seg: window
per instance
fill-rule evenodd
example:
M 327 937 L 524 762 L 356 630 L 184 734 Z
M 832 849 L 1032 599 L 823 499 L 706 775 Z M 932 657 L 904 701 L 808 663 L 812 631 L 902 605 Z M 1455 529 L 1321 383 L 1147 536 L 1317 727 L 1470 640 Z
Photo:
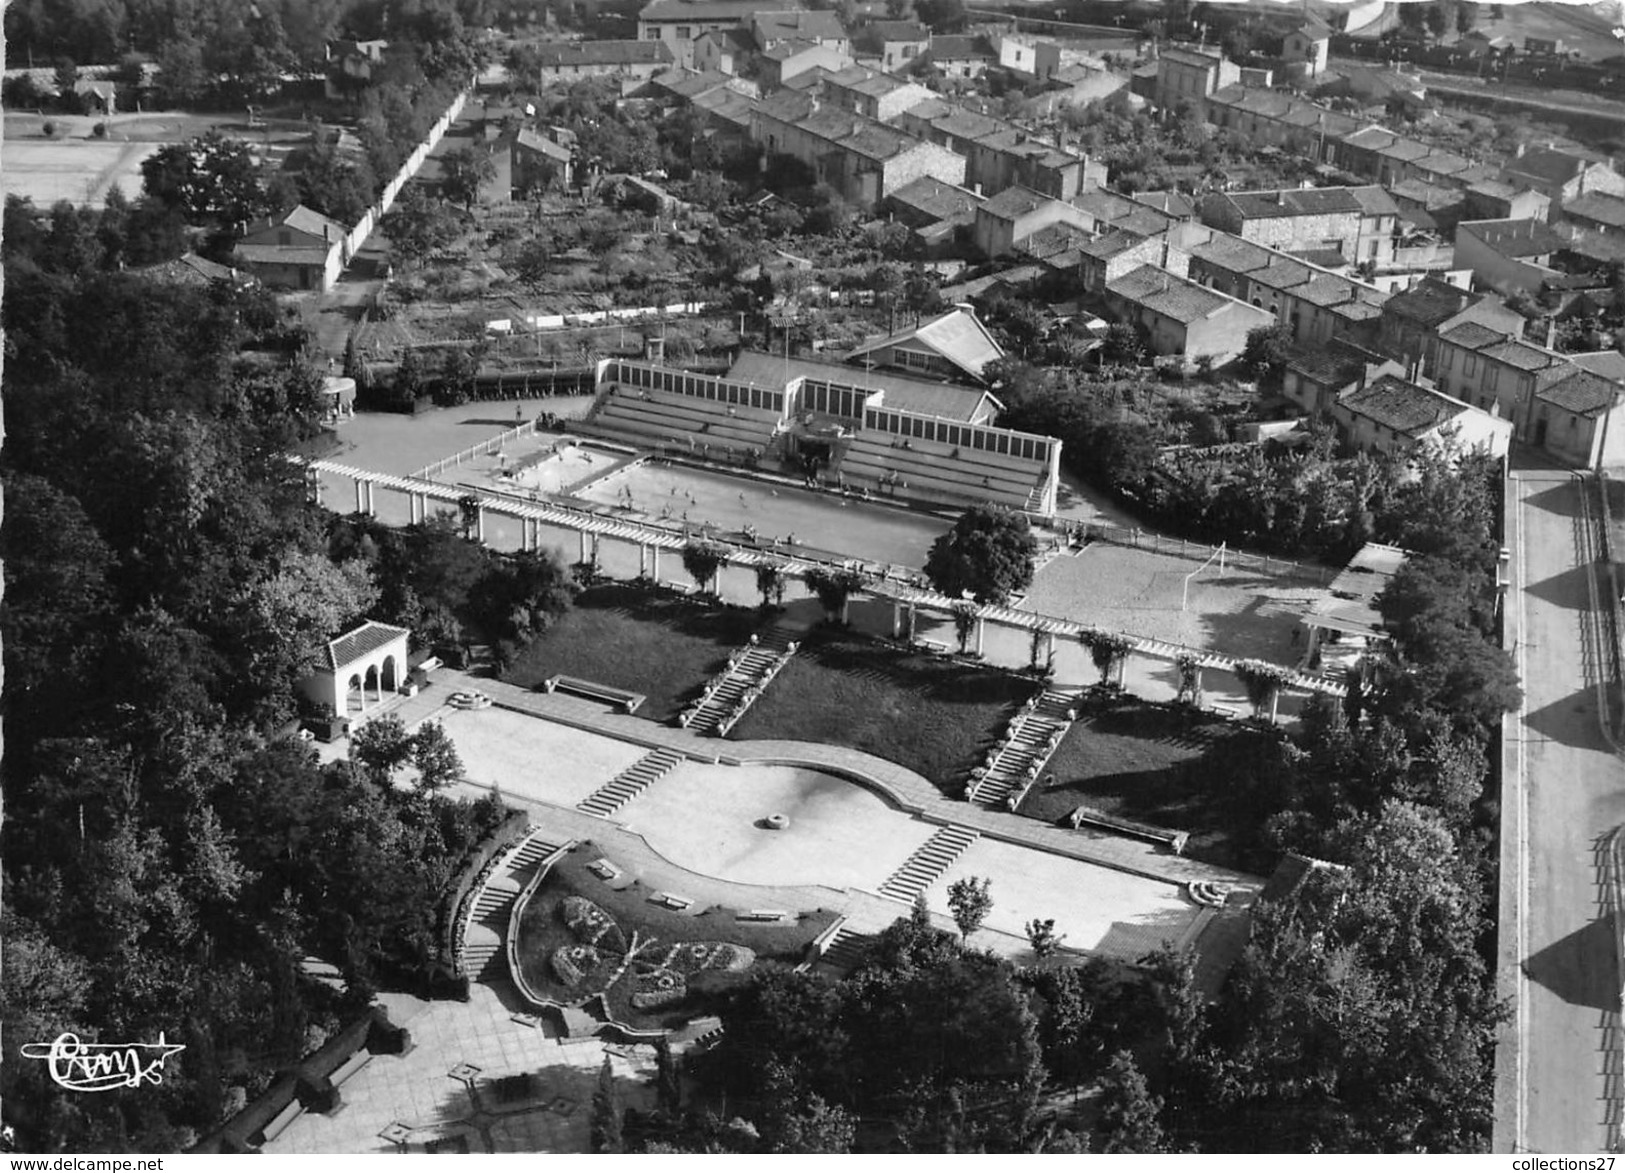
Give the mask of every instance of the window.
M 692 29 L 688 26 L 676 26 L 676 39 L 680 41 L 687 41 L 691 39 L 691 35 Z
M 1499 369 L 1493 365 L 1488 368 L 1487 386 L 1490 391 L 1495 391 L 1498 385 Z
M 1464 367 L 1464 375 L 1471 377 L 1476 373 L 1476 355 L 1472 354 L 1468 354 L 1465 358 Z
M 1443 361 L 1442 365 L 1445 370 L 1453 370 L 1454 366 L 1454 355 L 1455 353 L 1453 349 L 1446 348 L 1443 352 Z
M 650 27 L 645 30 L 645 39 L 656 41 L 661 39 L 661 30 L 657 27 Z

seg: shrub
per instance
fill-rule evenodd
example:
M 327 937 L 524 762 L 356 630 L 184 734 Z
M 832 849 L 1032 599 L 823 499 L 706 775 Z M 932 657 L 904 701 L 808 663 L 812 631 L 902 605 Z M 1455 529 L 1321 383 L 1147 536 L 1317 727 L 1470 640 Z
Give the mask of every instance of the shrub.
M 58 129 L 58 124 L 53 120 L 47 119 L 42 126 L 42 132 L 46 138 L 54 138 Z
M 108 127 L 107 122 L 103 121 L 95 124 L 92 131 L 93 137 L 104 139 L 108 136 Z

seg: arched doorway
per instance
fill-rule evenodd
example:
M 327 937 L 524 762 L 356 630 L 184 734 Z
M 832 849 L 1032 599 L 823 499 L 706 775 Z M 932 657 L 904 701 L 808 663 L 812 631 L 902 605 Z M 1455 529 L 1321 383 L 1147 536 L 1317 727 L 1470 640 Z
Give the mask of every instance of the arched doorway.
M 352 674 L 347 682 L 344 708 L 346 712 L 359 712 L 365 708 L 365 696 L 362 679 L 358 674 Z
M 366 672 L 362 691 L 364 705 L 369 688 L 374 694 L 375 701 L 382 701 L 382 694 L 379 684 L 379 674 L 377 666 L 369 666 Z
M 385 691 L 392 692 L 399 691 L 400 681 L 398 677 L 398 668 L 395 657 L 391 655 L 385 657 L 381 667 L 380 676 L 381 688 Z

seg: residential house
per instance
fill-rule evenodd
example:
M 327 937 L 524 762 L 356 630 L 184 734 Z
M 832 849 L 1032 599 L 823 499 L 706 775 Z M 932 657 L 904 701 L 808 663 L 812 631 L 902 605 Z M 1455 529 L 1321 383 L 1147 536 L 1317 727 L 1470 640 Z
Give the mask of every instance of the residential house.
M 1005 35 L 996 38 L 999 66 L 1025 81 L 1047 81 L 1061 67 L 1061 51 L 1059 45 L 1049 39 L 1029 36 Z
M 1625 235 L 1625 197 L 1598 191 L 1588 192 L 1566 202 L 1561 210 L 1564 219 L 1583 228 L 1606 235 Z
M 1523 341 L 1519 334 L 1511 331 L 1503 333 L 1476 322 L 1467 322 L 1444 331 L 1438 337 L 1435 382 L 1446 393 L 1514 423 L 1516 438 L 1532 440 L 1532 418 L 1535 393 L 1564 379 L 1579 368 L 1554 351 Z
M 1097 296 L 1103 295 L 1107 286 L 1143 265 L 1149 264 L 1180 277 L 1188 277 L 1190 258 L 1188 248 L 1194 238 L 1205 241 L 1207 233 L 1197 225 L 1177 223 L 1154 233 L 1146 234 L 1124 229 L 1112 229 L 1081 246 L 1078 272 L 1084 290 Z
M 1294 73 L 1312 78 L 1320 76 L 1327 68 L 1332 30 L 1326 23 L 1315 17 L 1308 17 L 1283 38 L 1282 61 L 1293 68 Z
M 843 357 L 845 362 L 884 368 L 893 368 L 941 379 L 983 383 L 986 365 L 1004 357 L 1004 351 L 969 306 L 960 305 L 919 325 L 861 345 Z
M 821 94 L 829 103 L 882 122 L 894 122 L 905 112 L 923 102 L 934 101 L 937 96 L 925 86 L 860 66 L 850 66 L 828 74 L 821 80 Z
M 1273 324 L 1273 316 L 1260 309 L 1146 263 L 1106 286 L 1106 299 L 1119 317 L 1145 330 L 1154 354 L 1180 356 L 1192 361 L 1205 358 L 1220 366 L 1241 355 L 1249 330 Z
M 193 252 L 187 252 L 180 257 L 131 270 L 135 275 L 164 284 L 208 287 L 220 282 L 239 288 L 249 288 L 260 283 L 254 276 L 241 270 L 211 261 Z
M 1219 192 L 1203 197 L 1200 216 L 1205 224 L 1282 251 L 1325 248 L 1336 249 L 1350 260 L 1385 265 L 1392 261 L 1399 207 L 1380 186 L 1291 189 L 1248 192 Z
M 1469 218 L 1466 193 L 1461 188 L 1436 184 L 1415 178 L 1405 180 L 1388 188 L 1388 193 L 1398 208 L 1401 225 L 1412 230 L 1444 234 L 1453 233 L 1456 224 L 1463 218 Z
M 1581 369 L 1554 383 L 1537 389 L 1533 411 L 1533 441 L 1552 455 L 1576 467 L 1597 469 L 1625 464 L 1625 422 L 1617 418 L 1625 393 L 1618 382 Z
M 671 68 L 675 63 L 692 66 L 692 55 L 678 58 L 664 41 L 650 40 L 617 40 L 541 43 L 534 47 L 539 66 L 539 84 L 544 86 L 592 76 L 622 76 L 646 79 Z
M 758 49 L 765 51 L 777 44 L 790 41 L 815 43 L 839 50 L 843 55 L 851 56 L 851 40 L 838 14 L 831 10 L 790 10 L 792 11 L 754 12 L 750 18 L 750 35 Z
M 78 97 L 85 113 L 91 115 L 110 116 L 117 113 L 117 85 L 110 79 L 78 79 L 73 86 L 73 91 Z
M 935 97 L 915 104 L 895 118 L 896 125 L 912 134 L 953 151 L 966 158 L 966 185 L 991 196 L 1017 183 L 1057 199 L 1069 199 L 1105 183 L 1107 174 L 1104 164 L 1060 147 L 1051 140 Z
M 793 156 L 811 168 L 817 180 L 833 187 L 844 199 L 867 210 L 876 208 L 886 196 L 925 175 L 956 186 L 964 186 L 966 159 L 934 143 L 913 138 L 888 125 L 792 91 L 782 91 L 761 102 L 753 115 L 752 140 L 769 152 Z
M 694 41 L 705 33 L 735 28 L 750 30 L 753 17 L 764 8 L 757 0 L 652 0 L 638 13 L 638 40 L 657 41 L 667 46 L 673 61 L 686 67 L 694 67 Z M 793 12 L 804 6 L 797 0 L 773 0 L 773 9 Z
M 330 100 L 340 100 L 354 98 L 370 85 L 374 71 L 383 64 L 389 42 L 382 40 L 335 39 L 325 43 L 326 66 L 324 84 L 326 97 Z
M 1615 195 L 1625 195 L 1625 176 L 1616 171 L 1611 160 L 1601 161 L 1551 147 L 1530 147 L 1520 144 L 1517 155 L 1503 167 L 1500 177 L 1516 186 L 1533 188 L 1549 197 L 1552 203 L 1559 206 L 1588 192 L 1602 192 Z
M 968 80 L 980 77 L 990 66 L 999 63 L 999 53 L 983 35 L 931 35 L 925 60 L 946 78 L 958 80 Z
M 1406 369 L 1402 364 L 1375 351 L 1343 339 L 1333 339 L 1330 343 L 1295 347 L 1283 373 L 1282 394 L 1308 414 L 1317 417 L 1328 412 L 1340 397 L 1384 375 L 1405 375 Z
M 1476 285 L 1507 293 L 1518 289 L 1531 294 L 1538 293 L 1544 282 L 1561 274 L 1551 265 L 1552 255 L 1564 245 L 1563 238 L 1542 220 L 1463 221 L 1458 225 L 1455 245 L 1457 263 L 1473 270 Z
M 1188 46 L 1167 46 L 1158 55 L 1154 103 L 1165 110 L 1185 105 L 1199 112 L 1204 111 L 1207 100 L 1226 87 L 1239 86 L 1240 71 L 1238 66 L 1224 57 L 1221 51 Z
M 1151 236 L 1161 232 L 1174 222 L 1171 216 L 1136 200 L 1101 188 L 1095 188 L 1072 197 L 1071 203 L 1088 214 L 1092 222 L 1092 230 L 1100 235 L 1113 230 L 1123 230 L 1145 236 Z
M 342 248 L 346 228 L 302 204 L 288 211 L 262 219 L 248 226 L 233 248 L 233 257 L 241 267 L 272 288 L 325 292 L 336 282 L 342 265 Z
M 573 149 L 525 127 L 513 135 L 510 148 L 511 186 L 514 191 L 523 192 L 527 190 L 573 188 L 575 184 L 575 154 Z
M 929 253 L 949 248 L 960 239 L 971 237 L 976 219 L 976 210 L 984 201 L 982 197 L 962 187 L 946 183 L 930 177 L 922 177 L 887 195 L 882 210 L 910 229 Z
M 835 72 L 852 66 L 852 58 L 843 47 L 811 41 L 788 40 L 777 42 L 760 53 L 758 58 L 761 84 L 767 90 L 779 89 L 793 79 L 816 69 Z
M 1321 343 L 1339 337 L 1369 345 L 1377 339 L 1382 305 L 1389 295 L 1382 290 L 1229 234 L 1210 230 L 1212 238 L 1189 245 L 1191 279 L 1269 312 L 1271 320 L 1289 327 L 1294 342 Z
M 1174 189 L 1137 191 L 1127 198 L 1154 209 L 1172 218 L 1180 220 L 1191 220 L 1197 217 L 1199 210 L 1198 202 L 1191 196 Z
M 1498 35 L 1493 36 L 1483 31 L 1474 30 L 1460 38 L 1453 47 L 1455 52 L 1472 60 L 1489 59 L 1498 59 L 1515 50 L 1515 44 L 1509 37 Z
M 1493 293 L 1471 292 L 1434 277 L 1428 277 L 1409 289 L 1394 294 L 1382 306 L 1378 349 L 1430 378 L 1437 378 L 1437 344 L 1439 335 L 1471 321 L 1494 332 L 1499 336 L 1522 335 L 1524 318 Z
M 1531 187 L 1518 185 L 1499 179 L 1483 179 L 1464 188 L 1465 207 L 1462 219 L 1475 220 L 1548 220 L 1551 204 L 1550 196 Z
M 985 201 L 977 208 L 974 232 L 977 247 L 987 258 L 994 259 L 1010 254 L 1018 244 L 1040 229 L 1053 224 L 1070 224 L 1087 236 L 1092 234 L 1092 218 L 1083 210 L 1064 200 L 1058 200 L 1021 186 L 1012 186 Z
M 896 20 L 877 20 L 869 23 L 862 31 L 856 41 L 857 50 L 878 59 L 880 70 L 890 73 L 911 70 L 929 49 L 930 32 L 924 25 L 914 21 Z
M 1513 431 L 1511 421 L 1499 418 L 1439 391 L 1391 374 L 1386 374 L 1344 393 L 1331 405 L 1328 414 L 1349 442 L 1361 449 L 1401 455 L 1424 448 L 1459 456 L 1475 452 L 1503 458 L 1509 449 Z
M 1103 68 L 1083 63 L 1075 63 L 1062 66 L 1051 75 L 1046 92 L 1029 99 L 1023 106 L 1024 114 L 1034 118 L 1052 118 L 1068 107 L 1086 107 L 1112 96 L 1125 88 L 1129 84 L 1127 76 Z
M 699 71 L 738 75 L 743 72 L 748 62 L 754 59 L 759 50 L 748 28 L 736 27 L 708 30 L 693 38 L 692 67 Z
M 1270 146 L 1309 158 L 1318 163 L 1335 163 L 1344 138 L 1355 133 L 1362 124 L 1355 118 L 1279 92 L 1255 89 L 1233 84 L 1220 89 L 1207 98 L 1205 105 L 1207 119 L 1215 125 L 1243 135 L 1259 146 Z M 1348 170 L 1369 179 L 1376 179 L 1374 171 L 1341 164 Z

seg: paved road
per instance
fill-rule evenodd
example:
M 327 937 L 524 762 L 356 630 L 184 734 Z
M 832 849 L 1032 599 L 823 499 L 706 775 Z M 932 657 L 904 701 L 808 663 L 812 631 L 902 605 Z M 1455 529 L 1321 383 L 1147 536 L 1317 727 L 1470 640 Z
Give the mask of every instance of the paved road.
M 1594 643 L 1590 630 L 1593 594 L 1576 524 L 1582 499 L 1568 472 L 1515 471 L 1508 522 L 1514 584 L 1508 598 L 1525 698 L 1509 746 L 1508 767 L 1514 780 L 1503 815 L 1504 866 L 1517 880 L 1504 890 L 1503 959 L 1518 966 L 1507 987 L 1516 992 L 1512 1029 L 1498 1059 L 1497 1151 L 1580 1152 L 1610 1149 L 1620 1121 L 1619 966 L 1604 874 L 1604 840 L 1625 821 L 1625 764 L 1614 754 L 1601 729 Z

